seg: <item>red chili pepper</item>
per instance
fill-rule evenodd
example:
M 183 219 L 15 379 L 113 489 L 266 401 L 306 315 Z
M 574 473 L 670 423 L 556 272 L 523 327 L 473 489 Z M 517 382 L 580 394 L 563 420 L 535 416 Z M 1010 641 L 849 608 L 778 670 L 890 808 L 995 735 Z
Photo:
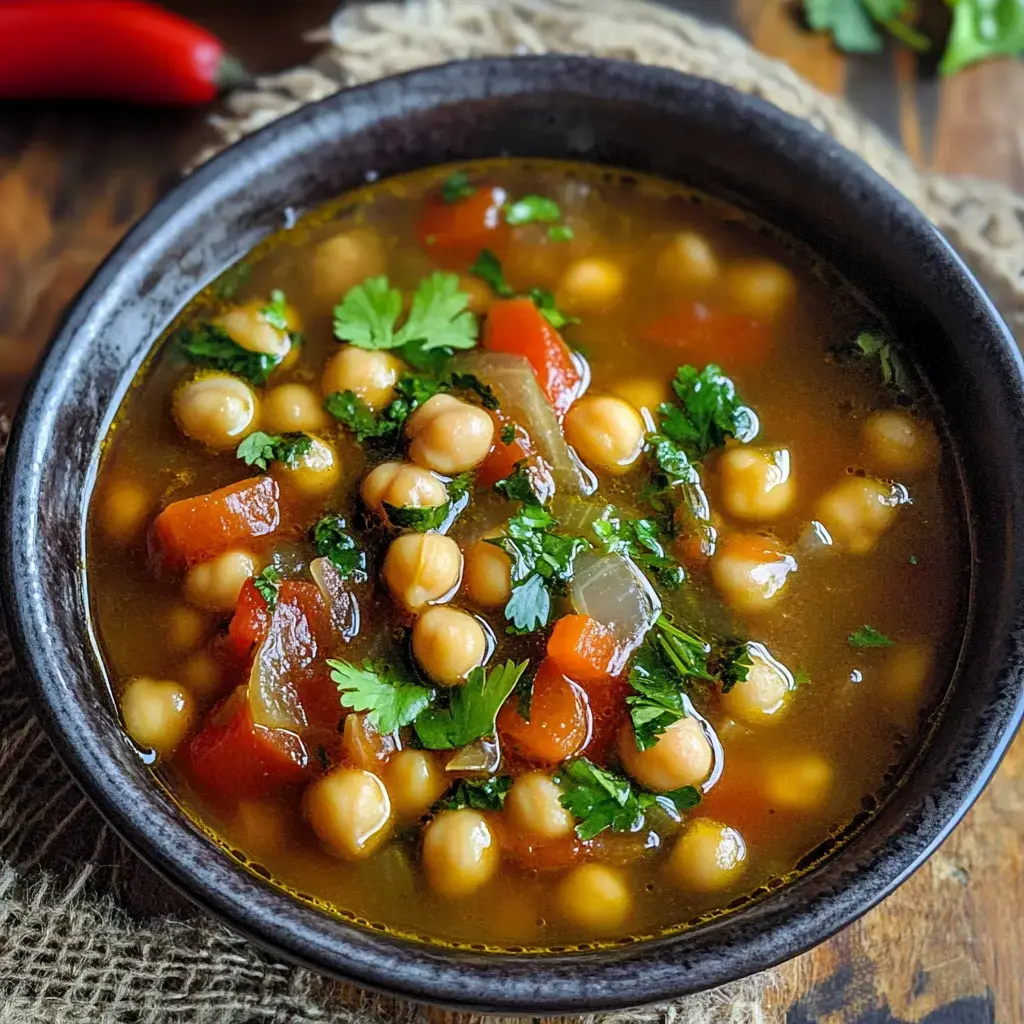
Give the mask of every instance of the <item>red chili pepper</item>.
M 242 85 L 249 77 L 216 37 L 186 19 L 139 0 L 12 0 L 0 4 L 0 98 L 103 98 L 145 103 L 183 105 L 209 103 L 223 87 Z

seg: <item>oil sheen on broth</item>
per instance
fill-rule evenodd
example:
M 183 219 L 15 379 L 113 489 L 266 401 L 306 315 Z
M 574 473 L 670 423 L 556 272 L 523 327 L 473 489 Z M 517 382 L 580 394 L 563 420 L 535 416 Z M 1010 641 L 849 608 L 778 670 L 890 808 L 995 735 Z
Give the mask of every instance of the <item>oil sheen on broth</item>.
M 91 512 L 87 574 L 95 623 L 126 728 L 175 799 L 225 845 L 289 891 L 374 926 L 435 941 L 505 948 L 554 948 L 656 934 L 729 907 L 789 874 L 884 794 L 913 750 L 958 652 L 967 565 L 958 481 L 930 400 L 867 305 L 836 277 L 733 210 L 657 180 L 562 163 L 503 161 L 432 170 L 372 185 L 280 232 L 189 305 L 128 396 L 107 445 Z

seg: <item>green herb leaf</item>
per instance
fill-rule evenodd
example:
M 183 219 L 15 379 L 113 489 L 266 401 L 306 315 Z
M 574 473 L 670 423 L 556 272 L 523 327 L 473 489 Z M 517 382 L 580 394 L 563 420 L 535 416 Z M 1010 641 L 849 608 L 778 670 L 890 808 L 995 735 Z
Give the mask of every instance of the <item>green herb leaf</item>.
M 795 688 L 799 688 L 811 684 L 811 679 L 809 673 L 803 668 L 799 668 L 793 672 L 793 680 Z
M 239 345 L 222 329 L 212 324 L 203 322 L 194 329 L 182 329 L 176 335 L 178 350 L 194 365 L 235 375 L 258 387 L 264 385 L 272 372 L 281 363 L 281 357 L 251 351 Z
M 212 285 L 213 294 L 220 299 L 227 300 L 233 299 L 239 290 L 251 275 L 253 268 L 252 264 L 245 261 L 241 261 L 223 272 Z
M 913 554 L 909 556 L 908 561 L 910 565 L 914 566 L 918 565 L 918 558 Z
M 462 171 L 456 171 L 447 177 L 441 187 L 441 194 L 443 201 L 447 204 L 453 204 L 472 195 L 476 192 L 476 188 L 471 185 L 467 173 Z
M 357 442 L 362 443 L 369 439 L 393 439 L 399 434 L 399 425 L 385 416 L 378 418 L 362 399 L 352 391 L 344 391 L 331 394 L 324 400 L 324 409 L 333 417 L 354 433 Z
M 347 529 L 347 524 L 344 518 L 336 514 L 328 514 L 321 518 L 313 527 L 312 538 L 315 551 L 318 556 L 326 558 L 331 562 L 342 578 L 364 582 L 368 579 L 366 554 L 359 547 L 354 537 Z
M 382 507 L 391 525 L 399 529 L 410 529 L 416 532 L 423 533 L 440 528 L 448 517 L 450 510 L 450 503 L 446 502 L 441 505 L 420 507 L 412 506 L 395 506 L 383 501 Z
M 473 264 L 469 269 L 469 273 L 480 278 L 487 283 L 498 296 L 505 298 L 512 297 L 515 293 L 514 289 L 505 282 L 501 263 L 498 257 L 489 249 L 482 249 Z
M 859 333 L 854 340 L 854 347 L 859 354 L 869 359 L 877 359 L 879 363 L 883 382 L 904 394 L 911 395 L 914 390 L 914 374 L 895 342 L 887 335 L 878 331 L 866 330 Z
M 547 236 L 550 240 L 555 242 L 570 241 L 575 237 L 573 229 L 568 224 L 556 224 L 548 228 L 547 232 Z
M 540 507 L 542 503 L 534 488 L 528 464 L 524 459 L 515 464 L 513 471 L 509 476 L 495 483 L 493 489 L 510 501 L 518 501 L 528 505 Z
M 725 646 L 722 650 L 719 663 L 718 674 L 723 694 L 728 693 L 737 683 L 746 681 L 753 665 L 749 647 L 746 643 L 733 643 Z
M 1024 7 L 1019 0 L 948 0 L 953 8 L 953 22 L 945 53 L 939 70 L 945 75 L 952 74 L 973 63 L 999 55 L 1016 56 L 1024 53 Z
M 528 666 L 528 660 L 518 664 L 509 661 L 487 672 L 482 668 L 473 669 L 465 683 L 450 690 L 450 702 L 448 708 L 429 708 L 421 713 L 415 723 L 416 734 L 427 749 L 450 749 L 463 746 L 477 739 L 494 734 L 496 717 L 501 706 L 511 693 Z
M 803 0 L 808 23 L 813 30 L 831 33 L 838 48 L 848 53 L 879 53 L 883 47 L 883 39 L 862 0 Z
M 250 466 L 254 466 L 262 470 L 267 470 L 270 462 L 279 461 L 294 469 L 300 459 L 310 451 L 313 441 L 308 435 L 300 432 L 287 433 L 283 435 L 271 435 L 257 430 L 244 439 L 236 450 L 236 456 Z
M 562 215 L 560 206 L 552 199 L 534 194 L 530 194 L 506 204 L 504 211 L 506 224 L 519 225 L 533 223 L 551 223 L 561 219 Z
M 516 704 L 518 714 L 525 722 L 530 723 L 532 705 L 534 677 L 524 674 L 519 680 L 515 688 Z
M 637 564 L 651 571 L 662 586 L 668 589 L 677 589 L 685 579 L 685 572 L 675 559 L 667 555 L 660 539 L 657 524 L 648 519 L 630 517 L 614 506 L 608 505 L 592 524 L 592 528 L 606 553 L 620 553 L 628 556 Z
M 475 393 L 480 399 L 480 404 L 486 409 L 493 411 L 500 407 L 500 403 L 492 388 L 483 382 L 474 374 L 455 371 L 449 374 L 444 383 L 446 388 L 471 392 Z
M 270 303 L 260 309 L 260 315 L 272 327 L 282 332 L 287 332 L 289 328 L 285 293 L 278 288 L 270 292 Z
M 472 471 L 467 471 L 454 477 L 447 485 L 447 490 L 449 498 L 449 502 L 453 505 L 460 501 L 466 495 L 467 495 L 473 486 L 474 476 Z
M 395 326 L 402 310 L 402 296 L 398 289 L 391 287 L 385 275 L 368 278 L 350 289 L 343 298 L 342 302 L 334 307 L 334 335 L 338 340 L 347 341 L 361 348 L 372 350 L 393 348 L 405 343 L 396 337 Z
M 656 647 L 645 644 L 639 650 L 634 658 L 629 677 L 629 683 L 633 693 L 626 700 L 633 725 L 637 750 L 647 750 L 656 743 L 659 736 L 671 725 L 687 714 L 688 704 L 684 689 L 685 679 L 668 668 Z
M 478 328 L 476 317 L 468 310 L 469 296 L 460 290 L 458 274 L 436 272 L 421 281 L 413 298 L 408 319 L 394 337 L 395 344 L 401 346 L 414 341 L 420 344 L 424 353 L 443 348 L 453 350 L 472 348 L 476 343 Z
M 729 437 L 736 437 L 742 440 L 750 440 L 757 433 L 757 420 L 753 412 L 743 404 L 736 392 L 733 382 L 715 365 L 709 363 L 702 371 L 688 365 L 679 367 L 672 387 L 680 404 L 663 403 L 658 409 L 662 419 L 660 434 L 674 441 L 690 460 L 700 460 L 713 449 L 722 446 Z
M 503 444 L 508 446 L 514 443 L 517 438 L 517 431 L 514 424 L 507 424 L 501 428 L 500 439 Z
M 534 286 L 529 292 L 529 296 L 544 317 L 554 329 L 559 330 L 568 325 L 577 324 L 581 322 L 579 318 L 565 315 L 557 308 L 554 295 L 549 291 Z
M 854 630 L 847 639 L 849 646 L 857 648 L 885 648 L 893 646 L 895 642 L 882 634 L 872 626 L 866 624 Z
M 266 567 L 262 572 L 253 578 L 255 587 L 266 602 L 268 610 L 272 612 L 276 606 L 278 598 L 278 594 L 282 579 L 280 571 L 271 565 Z
M 432 694 L 431 690 L 410 681 L 393 677 L 384 666 L 375 667 L 368 661 L 360 668 L 344 661 L 328 659 L 327 663 L 331 670 L 331 678 L 338 689 L 342 706 L 366 713 L 370 725 L 382 734 L 390 734 L 411 723 L 428 707 Z
M 459 779 L 452 789 L 437 803 L 439 809 L 456 810 L 468 807 L 479 810 L 492 811 L 499 811 L 503 808 L 506 797 L 512 786 L 514 780 L 509 776 L 493 776 L 483 780 L 467 779 Z

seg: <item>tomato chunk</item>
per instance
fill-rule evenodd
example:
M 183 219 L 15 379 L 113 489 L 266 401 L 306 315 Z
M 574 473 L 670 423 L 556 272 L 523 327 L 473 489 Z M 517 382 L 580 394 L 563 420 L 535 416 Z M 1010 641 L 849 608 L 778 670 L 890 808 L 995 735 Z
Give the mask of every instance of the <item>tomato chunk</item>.
M 519 833 L 506 825 L 502 837 L 502 853 L 520 869 L 542 872 L 550 872 L 562 870 L 586 858 L 592 843 L 581 840 L 574 834 L 553 839 Z
M 497 482 L 506 478 L 513 472 L 517 462 L 532 457 L 535 453 L 532 441 L 525 429 L 512 421 L 498 409 L 490 413 L 495 424 L 495 440 L 490 452 L 477 471 L 477 486 L 489 489 Z M 510 427 L 515 431 L 515 438 L 508 444 L 501 440 L 502 432 Z
M 302 782 L 308 777 L 308 755 L 303 739 L 291 732 L 259 726 L 252 721 L 246 686 L 242 685 L 210 712 L 205 725 L 184 750 L 184 770 L 202 793 L 222 801 L 265 796 L 287 785 Z
M 591 734 L 581 753 L 599 765 L 606 765 L 614 748 L 620 726 L 627 714 L 626 698 L 632 691 L 626 679 L 620 676 L 580 684 L 586 693 L 590 707 L 592 722 Z
M 586 693 L 579 685 L 564 676 L 549 657 L 541 663 L 534 681 L 529 721 L 520 716 L 515 700 L 506 702 L 498 717 L 499 736 L 532 763 L 554 765 L 578 752 L 587 743 L 591 730 L 591 715 Z
M 581 383 L 581 375 L 565 342 L 529 298 L 518 298 L 498 301 L 491 306 L 486 319 L 482 344 L 487 350 L 524 356 L 529 362 L 546 397 L 558 415 L 564 415 L 575 399 Z
M 168 505 L 157 517 L 153 524 L 150 536 L 150 551 L 156 566 L 163 571 L 177 571 L 209 559 L 240 543 L 274 533 L 280 522 L 279 492 L 277 482 L 268 475 L 247 479 L 207 494 L 181 500 Z
M 712 308 L 701 302 L 693 302 L 655 321 L 644 330 L 642 338 L 661 347 L 678 350 L 689 362 L 699 365 L 713 362 L 722 366 L 727 372 L 734 369 L 758 366 L 767 357 L 772 341 L 772 333 L 769 326 L 750 317 Z
M 505 190 L 496 186 L 478 186 L 472 194 L 453 203 L 446 203 L 440 195 L 431 196 L 426 202 L 420 217 L 417 232 L 419 242 L 438 262 L 449 266 L 474 260 L 482 247 L 501 251 L 511 232 L 501 213 L 507 197 Z
M 255 585 L 254 579 L 250 578 L 242 586 L 234 613 L 228 627 L 227 650 L 231 660 L 241 665 L 247 662 L 255 649 L 266 637 L 270 624 L 270 614 L 265 600 Z
M 587 615 L 574 614 L 565 616 L 556 622 L 547 645 L 547 655 L 567 677 L 578 682 L 596 681 L 607 678 L 616 652 L 616 643 L 613 633 L 608 627 Z

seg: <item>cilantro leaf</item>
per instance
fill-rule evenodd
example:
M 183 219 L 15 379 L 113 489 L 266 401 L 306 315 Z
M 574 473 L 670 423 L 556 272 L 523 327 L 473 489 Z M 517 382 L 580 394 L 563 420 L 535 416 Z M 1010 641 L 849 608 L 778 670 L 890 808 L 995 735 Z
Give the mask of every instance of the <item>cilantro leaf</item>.
M 513 784 L 513 779 L 509 776 L 494 776 L 482 780 L 468 779 L 459 779 L 454 786 L 437 804 L 438 809 L 456 810 L 468 807 L 479 810 L 499 811 L 503 808 L 506 797 Z
M 383 501 L 382 506 L 388 520 L 393 527 L 400 529 L 409 529 L 421 533 L 439 529 L 448 517 L 451 508 L 450 501 L 437 506 L 395 506 Z
M 478 330 L 476 316 L 468 310 L 469 296 L 459 288 L 459 277 L 455 274 L 436 272 L 421 281 L 414 296 L 407 321 L 394 337 L 395 346 L 401 346 L 414 341 L 421 343 L 423 353 L 439 348 L 464 349 L 475 347 Z
M 242 378 L 255 386 L 264 386 L 272 371 L 281 363 L 282 357 L 251 351 L 239 345 L 222 329 L 210 323 L 202 322 L 194 329 L 181 329 L 175 336 L 179 352 L 193 365 L 232 374 Z
M 629 683 L 633 692 L 626 700 L 633 725 L 637 749 L 643 751 L 653 746 L 666 728 L 686 715 L 688 704 L 683 688 L 683 679 L 666 667 L 656 648 L 644 644 L 635 656 L 629 677 Z
M 481 405 L 486 409 L 493 411 L 500 407 L 500 403 L 492 388 L 480 380 L 475 374 L 454 371 L 447 376 L 443 383 L 444 387 L 454 390 L 460 390 L 474 393 L 479 397 Z
M 1015 56 L 1024 53 L 1024 8 L 1018 0 L 951 0 L 953 11 L 953 22 L 945 53 L 939 70 L 946 76 L 976 62 L 999 55 Z
M 467 174 L 463 171 L 456 171 L 449 175 L 441 185 L 441 199 L 447 204 L 453 204 L 472 195 L 476 192 L 476 188 L 471 185 Z
M 260 315 L 269 325 L 282 332 L 288 332 L 289 328 L 285 293 L 278 288 L 270 292 L 270 303 L 260 309 Z
M 224 300 L 231 300 L 251 275 L 253 268 L 252 263 L 241 261 L 223 272 L 216 280 L 212 286 L 212 290 L 215 296 Z
M 555 242 L 570 241 L 575 237 L 573 229 L 568 224 L 557 224 L 549 227 L 547 231 L 547 236 L 550 240 Z
M 660 584 L 667 589 L 677 589 L 685 580 L 685 572 L 675 559 L 669 556 L 660 540 L 658 526 L 650 519 L 627 517 L 618 507 L 608 505 L 593 523 L 591 527 L 606 553 L 619 553 L 629 556 L 635 563 L 652 571 Z
M 291 467 L 295 466 L 301 458 L 309 452 L 312 446 L 312 438 L 302 432 L 293 432 L 280 435 L 270 435 L 258 430 L 243 439 L 236 450 L 236 456 L 250 466 L 254 466 L 262 470 L 267 470 L 270 462 L 279 461 Z
M 351 390 L 330 394 L 324 401 L 324 408 L 330 415 L 352 431 L 358 442 L 362 443 L 369 439 L 394 438 L 399 434 L 399 426 L 389 418 L 383 416 L 378 418 L 362 399 Z
M 497 295 L 503 298 L 508 298 L 515 295 L 515 290 L 505 282 L 501 263 L 497 256 L 490 249 L 482 249 L 469 269 L 469 273 L 485 281 Z
M 312 532 L 313 545 L 317 555 L 326 558 L 331 562 L 342 578 L 365 582 L 368 577 L 366 555 L 359 547 L 354 537 L 348 532 L 346 520 L 337 514 L 327 514 L 314 525 Z
M 514 424 L 506 424 L 502 428 L 499 436 L 502 444 L 508 446 L 514 443 L 517 438 L 517 431 Z
M 504 209 L 505 222 L 511 225 L 518 225 L 534 223 L 551 223 L 561 219 L 562 214 L 560 206 L 552 199 L 534 194 L 529 194 L 517 200 L 507 203 Z
M 528 633 L 547 625 L 550 619 L 551 607 L 551 594 L 543 578 L 538 573 L 531 573 L 520 582 L 513 585 L 511 595 L 504 609 L 505 617 L 511 624 L 511 631 L 518 633 Z
M 276 606 L 278 598 L 278 594 L 282 578 L 280 571 L 270 564 L 259 574 L 253 578 L 255 587 L 266 602 L 268 610 L 272 612 Z
M 877 358 L 884 383 L 905 394 L 912 395 L 914 388 L 913 372 L 895 342 L 887 335 L 879 331 L 866 330 L 860 332 L 854 340 L 853 344 L 857 352 L 862 356 L 869 359 Z
M 894 646 L 895 641 L 885 636 L 872 626 L 866 624 L 854 630 L 847 639 L 848 644 L 855 648 L 885 648 Z
M 366 712 L 369 724 L 382 734 L 389 734 L 411 723 L 428 707 L 432 693 L 430 689 L 403 679 L 389 678 L 385 667 L 376 668 L 368 661 L 360 668 L 344 661 L 328 659 L 327 663 L 331 670 L 331 678 L 339 692 L 342 705 L 355 711 Z
M 524 459 L 515 464 L 513 471 L 509 476 L 495 483 L 493 489 L 510 501 L 518 501 L 528 505 L 540 507 L 542 503 L 534 488 L 528 464 Z
M 753 665 L 748 644 L 743 643 L 735 643 L 726 646 L 722 651 L 718 673 L 723 694 L 728 693 L 736 683 L 746 681 Z
M 511 693 L 528 666 L 528 660 L 517 664 L 507 660 L 504 665 L 486 671 L 481 667 L 474 669 L 465 683 L 450 690 L 450 702 L 448 708 L 427 708 L 415 719 L 416 734 L 427 749 L 450 749 L 463 746 L 479 738 L 493 735 L 495 731 L 495 720 L 501 706 Z
M 549 291 L 534 286 L 529 292 L 529 296 L 544 317 L 554 329 L 559 330 L 568 325 L 577 324 L 581 322 L 579 318 L 565 315 L 557 308 L 554 295 Z
M 339 305 L 334 306 L 334 335 L 339 340 L 346 341 L 365 349 L 391 349 L 404 343 L 396 339 L 395 326 L 402 310 L 402 296 L 398 289 L 390 287 L 387 276 L 382 275 L 369 278 L 348 290 Z
M 700 460 L 714 448 L 722 446 L 729 437 L 736 437 L 742 440 L 750 440 L 757 432 L 756 414 L 742 403 L 731 380 L 714 364 L 708 364 L 702 371 L 688 364 L 678 368 L 673 388 L 679 404 L 662 403 L 658 410 L 662 418 L 660 433 L 675 442 L 690 460 Z
M 449 502 L 454 504 L 460 501 L 464 496 L 468 494 L 473 485 L 474 477 L 472 471 L 466 471 L 452 478 L 447 485 L 447 490 L 449 497 Z

